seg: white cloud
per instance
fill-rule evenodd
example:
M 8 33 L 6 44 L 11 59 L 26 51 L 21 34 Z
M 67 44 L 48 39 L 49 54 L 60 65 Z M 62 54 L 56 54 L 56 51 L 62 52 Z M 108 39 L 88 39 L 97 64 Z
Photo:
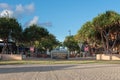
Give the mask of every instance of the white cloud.
M 18 18 L 22 18 L 24 16 L 31 14 L 34 10 L 34 4 L 32 3 L 24 5 L 20 4 L 16 5 L 14 12 L 14 16 Z
M 8 16 L 11 17 L 15 17 L 19 19 L 23 18 L 25 16 L 29 15 L 34 12 L 35 7 L 34 4 L 35 3 L 32 3 L 24 5 L 22 4 L 10 5 L 6 3 L 0 3 L 0 17 L 4 17 Z M 31 21 L 30 20 L 28 25 L 37 24 L 38 22 L 38 18 L 39 20 L 38 16 L 35 16 Z
M 34 8 L 34 3 L 26 4 L 27 5 L 17 4 L 16 6 L 12 5 L 12 6 L 6 3 L 0 3 L 0 16 L 5 16 L 6 15 L 6 10 L 9 10 L 7 12 L 9 12 L 9 16 L 11 17 L 12 16 L 19 18 L 23 17 L 24 16 L 32 13 L 33 11 L 34 13 L 35 6 Z M 13 16 L 13 14 L 14 14 L 14 15 Z
M 29 21 L 27 26 L 30 26 L 34 24 L 38 24 L 39 17 L 38 16 L 34 16 L 34 18 L 30 21 Z
M 5 9 L 9 9 L 11 7 L 6 3 L 0 3 L 0 8 Z
M 34 4 L 32 3 L 30 4 L 25 6 L 26 11 L 33 12 L 34 10 Z
M 0 14 L 0 17 L 13 17 L 13 14 L 14 12 L 10 10 L 5 9 L 7 10 L 3 10 Z
M 23 13 L 24 11 L 24 7 L 20 4 L 18 5 L 16 5 L 16 12 L 19 13 Z
M 22 4 L 16 5 L 16 10 L 15 11 L 19 13 L 19 12 L 22 13 L 29 12 L 33 12 L 34 10 L 34 4 L 32 2 L 31 4 L 25 5 L 23 6 Z

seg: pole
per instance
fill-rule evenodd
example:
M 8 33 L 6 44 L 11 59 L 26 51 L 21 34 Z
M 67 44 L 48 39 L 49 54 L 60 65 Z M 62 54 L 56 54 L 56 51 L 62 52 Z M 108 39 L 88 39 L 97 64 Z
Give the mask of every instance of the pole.
M 69 32 L 69 36 L 71 36 L 71 30 L 67 31 Z

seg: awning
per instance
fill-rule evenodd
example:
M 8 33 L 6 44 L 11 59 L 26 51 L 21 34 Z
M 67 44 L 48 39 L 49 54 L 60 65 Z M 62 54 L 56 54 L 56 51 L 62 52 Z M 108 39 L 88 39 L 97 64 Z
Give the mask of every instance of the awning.
M 4 43 L 0 43 L 0 46 L 4 46 Z M 8 45 L 13 45 L 10 43 L 8 43 Z M 6 43 L 5 44 L 6 46 Z

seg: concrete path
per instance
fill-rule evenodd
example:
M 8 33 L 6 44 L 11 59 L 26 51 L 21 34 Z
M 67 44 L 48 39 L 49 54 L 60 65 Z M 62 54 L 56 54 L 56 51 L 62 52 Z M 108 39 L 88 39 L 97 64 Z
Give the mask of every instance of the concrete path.
M 79 64 L 75 65 L 69 64 L 70 65 L 64 64 L 60 64 L 58 65 L 0 65 L 0 80 L 120 80 L 120 65 L 118 64 Z

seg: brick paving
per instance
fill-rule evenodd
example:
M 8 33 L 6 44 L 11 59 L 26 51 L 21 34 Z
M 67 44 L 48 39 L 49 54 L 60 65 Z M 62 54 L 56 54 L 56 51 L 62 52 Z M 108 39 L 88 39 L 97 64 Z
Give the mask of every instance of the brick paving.
M 69 65 L 65 64 L 49 65 L 39 65 L 33 64 L 35 65 L 0 65 L 0 80 L 120 80 L 120 64 L 67 64 Z

